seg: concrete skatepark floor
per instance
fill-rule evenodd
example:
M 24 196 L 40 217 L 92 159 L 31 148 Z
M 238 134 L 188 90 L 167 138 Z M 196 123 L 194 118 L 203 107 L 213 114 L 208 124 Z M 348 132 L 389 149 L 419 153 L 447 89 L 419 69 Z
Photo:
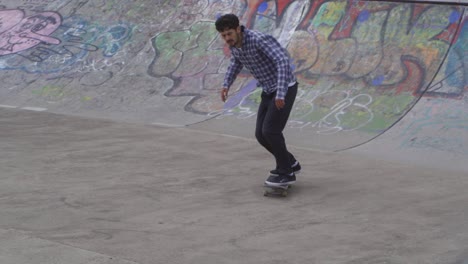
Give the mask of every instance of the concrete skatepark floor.
M 166 128 L 11 109 L 0 109 L 1 184 L 0 189 L 0 259 L 2 264 L 96 263 L 135 263 L 142 264 L 167 263 L 398 263 L 462 263 L 468 244 L 468 201 L 466 173 L 442 171 L 339 153 L 317 152 L 291 147 L 302 163 L 303 171 L 299 176 L 297 184 L 286 199 L 263 197 L 262 183 L 271 164 L 271 157 L 259 148 L 253 140 L 217 135 L 185 128 Z

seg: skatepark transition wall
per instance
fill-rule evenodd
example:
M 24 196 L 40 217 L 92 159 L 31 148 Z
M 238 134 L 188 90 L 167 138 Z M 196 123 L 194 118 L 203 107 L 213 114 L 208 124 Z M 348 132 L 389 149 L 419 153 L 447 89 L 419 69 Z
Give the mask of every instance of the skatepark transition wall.
M 468 171 L 468 1 L 419 1 L 299 0 L 143 0 L 137 1 L 115 0 L 0 0 L 0 105 L 4 108 L 26 109 L 79 116 L 104 118 L 122 121 L 171 126 L 188 126 L 200 130 L 253 138 L 255 115 L 260 93 L 255 81 L 247 72 L 242 72 L 231 89 L 229 100 L 223 104 L 219 95 L 230 54 L 214 28 L 215 19 L 225 13 L 236 13 L 246 26 L 275 36 L 288 51 L 301 87 L 286 132 L 289 143 L 296 146 L 329 151 L 352 151 L 389 158 L 398 158 L 439 167 Z

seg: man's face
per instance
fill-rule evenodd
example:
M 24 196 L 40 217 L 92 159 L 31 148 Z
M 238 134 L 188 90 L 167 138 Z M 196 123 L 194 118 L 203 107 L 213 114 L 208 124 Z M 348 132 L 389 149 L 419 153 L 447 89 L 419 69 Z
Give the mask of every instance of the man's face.
M 220 34 L 225 42 L 232 47 L 237 46 L 238 46 L 242 43 L 240 43 L 241 39 L 240 34 L 241 34 L 241 30 L 240 26 L 236 29 L 227 29 L 221 32 L 220 33 Z

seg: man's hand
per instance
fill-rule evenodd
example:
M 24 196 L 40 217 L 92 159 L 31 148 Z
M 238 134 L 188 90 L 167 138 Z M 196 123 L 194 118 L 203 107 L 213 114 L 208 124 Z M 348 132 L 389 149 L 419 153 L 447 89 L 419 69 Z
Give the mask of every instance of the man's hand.
M 284 99 L 276 99 L 275 102 L 276 107 L 279 109 L 280 109 L 284 108 L 285 104 L 285 103 Z
M 221 91 L 221 99 L 224 103 L 227 99 L 228 95 L 228 90 L 227 88 L 223 88 Z

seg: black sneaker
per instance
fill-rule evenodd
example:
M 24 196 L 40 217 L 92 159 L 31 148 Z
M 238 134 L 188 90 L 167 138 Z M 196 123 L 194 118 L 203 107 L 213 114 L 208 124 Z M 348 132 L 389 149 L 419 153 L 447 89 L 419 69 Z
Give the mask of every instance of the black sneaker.
M 292 173 L 288 175 L 286 174 L 274 175 L 270 175 L 269 177 L 265 182 L 265 184 L 273 186 L 279 186 L 289 184 L 294 184 L 296 181 L 296 177 L 294 173 Z
M 291 166 L 293 167 L 291 167 L 293 171 L 295 174 L 299 174 L 301 170 L 301 166 L 299 162 L 297 161 Z M 271 177 L 272 176 L 278 176 L 279 174 L 278 170 L 276 169 L 272 170 L 270 172 Z

